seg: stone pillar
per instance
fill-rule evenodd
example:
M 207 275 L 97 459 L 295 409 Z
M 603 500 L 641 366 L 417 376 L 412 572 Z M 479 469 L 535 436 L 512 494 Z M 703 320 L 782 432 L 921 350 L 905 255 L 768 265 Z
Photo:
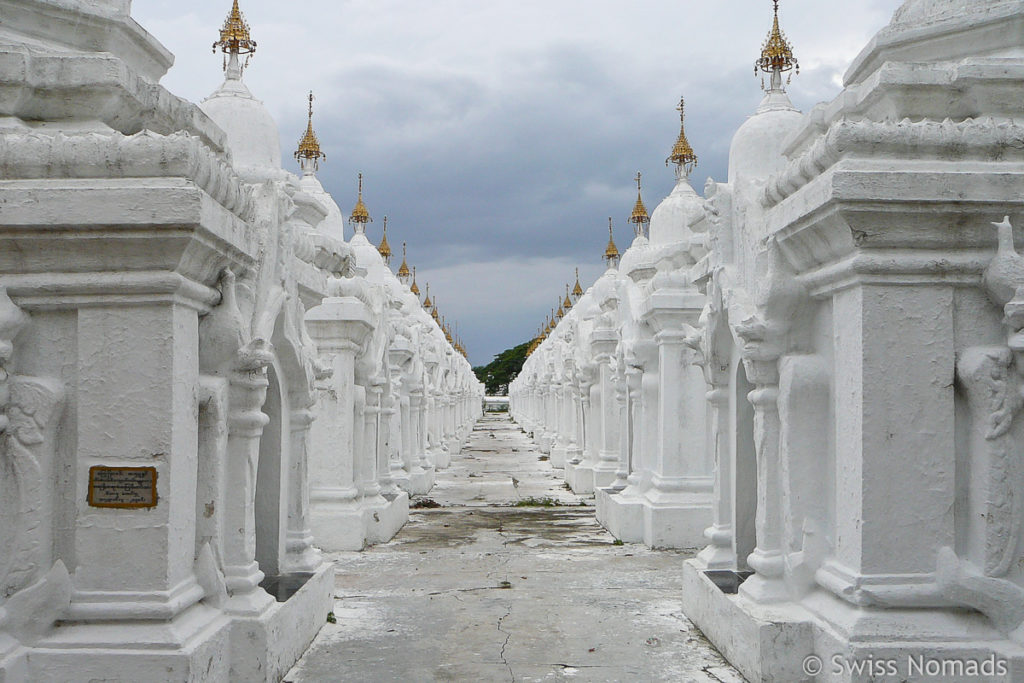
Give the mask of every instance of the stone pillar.
M 403 392 L 402 379 L 397 367 L 393 364 L 389 367 L 390 381 L 388 385 L 391 389 L 384 395 L 384 409 L 382 413 L 382 433 L 384 440 L 388 471 L 392 483 L 396 487 L 412 493 L 410 482 L 410 473 L 407 467 L 407 454 L 403 437 L 405 426 L 402 406 Z
M 594 420 L 597 433 L 595 448 L 598 458 L 594 468 L 595 488 L 611 486 L 615 480 L 615 474 L 619 462 L 620 407 L 615 386 L 612 364 L 616 347 L 618 343 L 618 334 L 612 329 L 598 329 L 593 333 L 592 348 L 598 368 L 597 392 L 601 400 L 592 407 L 592 412 L 598 412 Z
M 651 486 L 646 495 L 650 504 L 645 523 L 645 542 L 653 546 L 682 548 L 699 546 L 703 540 L 703 531 L 712 519 L 712 479 L 708 470 L 706 452 L 706 389 L 703 374 L 696 364 L 697 356 L 688 342 L 706 298 L 694 290 L 680 286 L 678 273 L 662 273 L 653 280 L 656 285 L 661 284 L 648 299 L 643 318 L 656 332 L 654 339 L 657 346 L 657 422 L 653 430 L 657 440 L 646 452 L 652 457 L 648 464 Z
M 424 393 L 424 387 L 423 383 L 417 383 L 410 393 L 410 405 L 414 456 L 417 460 L 420 468 L 427 472 L 435 469 L 428 456 L 427 428 L 428 422 L 427 408 Z
M 632 433 L 632 408 L 630 404 L 629 390 L 625 370 L 619 361 L 612 375 L 611 385 L 614 391 L 615 418 L 617 422 L 619 435 L 617 453 L 617 460 L 614 480 L 609 488 L 613 491 L 621 491 L 627 486 L 631 463 Z
M 378 436 L 381 407 L 382 384 L 377 379 L 370 379 L 368 384 L 365 388 L 365 397 L 363 437 L 363 462 L 365 466 L 363 473 L 362 491 L 364 499 L 373 499 L 381 496 L 383 488 L 381 482 L 381 463 L 378 456 L 379 450 Z
M 77 483 L 70 522 L 74 527 L 74 591 L 70 608 L 63 618 L 70 622 L 99 620 L 159 623 L 169 621 L 204 596 L 194 576 L 198 428 L 196 388 L 199 383 L 198 348 L 198 317 L 195 309 L 169 300 L 131 305 L 127 294 L 114 306 L 89 306 L 73 311 L 73 352 L 66 361 L 77 367 L 77 395 L 74 400 L 75 420 L 64 424 L 74 445 L 72 453 Z M 89 473 L 92 466 L 155 466 L 158 505 L 149 509 L 105 509 L 87 505 Z M 238 495 L 232 511 L 246 533 L 253 531 L 254 465 L 235 449 L 227 480 L 238 482 Z M 238 533 L 229 544 L 236 564 L 250 547 L 247 566 L 254 565 L 254 539 Z M 266 419 L 259 411 L 260 398 L 253 409 L 259 430 Z M 245 586 L 258 584 L 257 567 L 251 566 L 253 581 Z M 131 297 L 145 298 L 142 292 L 131 292 Z M 237 419 L 243 410 L 240 405 L 233 414 Z M 236 448 L 239 427 L 234 427 Z
M 713 455 L 714 471 L 714 504 L 712 510 L 712 525 L 704 531 L 704 535 L 710 544 L 698 554 L 697 558 L 708 570 L 733 570 L 737 569 L 736 558 L 732 550 L 732 463 L 730 443 L 730 425 L 728 376 L 718 372 L 707 372 L 711 377 L 711 388 L 706 395 L 709 406 L 709 422 L 708 445 Z
M 553 389 L 553 426 L 552 443 L 550 455 L 550 462 L 553 467 L 559 469 L 564 468 L 566 460 L 566 453 L 568 445 L 569 412 L 568 407 L 568 385 L 560 376 L 559 381 L 555 383 Z
M 566 398 L 567 432 L 566 463 L 571 463 L 577 465 L 582 461 L 582 447 L 584 440 L 582 432 L 583 428 L 582 410 L 584 401 L 583 394 L 579 385 L 574 378 L 566 383 Z
M 291 432 L 290 437 L 290 466 L 288 476 L 288 512 L 285 545 L 285 553 L 282 569 L 283 573 L 308 573 L 314 571 L 322 563 L 322 557 L 315 547 L 310 518 L 309 466 L 311 425 L 316 417 L 310 407 L 292 409 L 289 423 Z
M 757 545 L 746 561 L 756 573 L 739 587 L 742 594 L 756 601 L 765 603 L 789 600 L 789 592 L 784 581 L 784 562 L 782 542 L 782 501 L 780 480 L 779 441 L 780 429 L 778 407 L 778 359 L 769 357 L 754 359 L 744 357 L 744 365 L 749 379 L 756 387 L 747 396 L 754 408 L 754 441 L 757 465 L 757 509 L 755 518 Z
M 253 354 L 250 362 L 235 366 L 229 376 L 229 396 L 227 474 L 226 481 L 235 483 L 238 493 L 224 514 L 225 528 L 233 532 L 225 535 L 223 565 L 226 585 L 231 596 L 228 605 L 228 610 L 237 613 L 262 612 L 273 599 L 258 586 L 264 576 L 256 561 L 255 487 L 260 441 L 264 427 L 270 420 L 261 410 L 269 385 L 265 370 L 271 359 L 269 352 Z
M 307 327 L 317 346 L 322 359 L 333 371 L 330 377 L 317 383 L 320 396 L 319 414 L 311 429 L 310 470 L 310 522 L 317 544 L 327 550 L 357 550 L 362 548 L 365 541 L 357 505 L 365 469 L 362 448 L 364 390 L 356 385 L 355 368 L 356 358 L 374 328 L 372 311 L 361 301 L 353 297 L 327 298 L 323 303 L 305 314 Z
M 375 440 L 372 446 L 376 456 L 376 470 L 381 494 L 386 497 L 397 495 L 399 489 L 391 473 L 390 463 L 391 459 L 390 442 L 392 419 L 395 414 L 394 398 L 391 392 L 387 390 L 389 386 L 385 378 L 381 376 L 376 378 L 371 384 L 369 391 L 371 396 L 371 412 L 375 418 L 373 426 Z
M 625 381 L 628 398 L 627 403 L 629 414 L 627 425 L 630 443 L 625 452 L 626 456 L 627 490 L 634 493 L 640 486 L 640 467 L 642 463 L 643 434 L 642 417 L 641 389 L 643 373 L 642 368 L 630 365 L 625 369 Z
M 836 501 L 842 501 L 844 514 L 836 519 L 834 555 L 817 574 L 818 583 L 842 599 L 857 604 L 867 600 L 924 605 L 942 603 L 933 579 L 939 548 L 956 546 L 953 511 L 957 498 L 955 479 L 960 467 L 955 456 L 956 445 L 953 383 L 954 369 L 954 287 L 942 283 L 913 287 L 894 284 L 861 284 L 834 294 L 833 333 L 836 357 L 844 360 L 834 368 L 836 435 Z M 894 520 L 912 520 L 913 533 L 893 533 Z M 894 355 L 894 349 L 909 349 Z

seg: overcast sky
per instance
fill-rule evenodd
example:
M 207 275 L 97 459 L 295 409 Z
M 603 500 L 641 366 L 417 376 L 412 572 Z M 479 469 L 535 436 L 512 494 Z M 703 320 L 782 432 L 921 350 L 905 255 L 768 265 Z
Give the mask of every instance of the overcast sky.
M 760 83 L 752 69 L 771 24 L 771 0 L 288 0 L 240 0 L 258 48 L 244 80 L 278 121 L 287 165 L 305 127 L 306 95 L 311 88 L 317 96 L 315 127 L 329 159 L 318 175 L 346 214 L 354 203 L 357 171 L 365 173 L 365 199 L 375 220 L 369 237 L 379 241 L 380 217 L 388 215 L 390 244 L 409 243 L 409 264 L 418 266 L 420 288 L 428 281 L 449 321 L 456 321 L 474 365 L 486 363 L 498 352 L 532 337 L 579 265 L 584 288 L 602 272 L 608 215 L 614 217 L 619 248 L 629 245 L 628 217 L 636 194 L 632 178 L 638 170 L 644 172 L 644 197 L 651 211 L 671 190 L 674 175 L 664 164 L 678 133 L 677 101 L 686 95 L 688 138 L 701 160 L 691 179 L 699 192 L 708 176 L 724 179 L 730 136 L 761 100 Z M 901 0 L 781 0 L 781 23 L 803 68 L 789 89 L 794 104 L 803 110 L 838 93 L 846 67 L 875 32 L 887 24 Z M 210 52 L 231 0 L 177 2 L 134 0 L 133 17 L 176 55 L 176 63 L 162 83 L 177 95 L 199 102 L 222 82 L 222 59 Z

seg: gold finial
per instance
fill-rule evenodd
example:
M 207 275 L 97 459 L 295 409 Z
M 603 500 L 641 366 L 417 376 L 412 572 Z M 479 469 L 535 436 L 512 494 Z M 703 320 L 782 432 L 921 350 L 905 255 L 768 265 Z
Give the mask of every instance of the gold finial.
M 638 196 L 631 215 L 628 221 L 634 225 L 635 232 L 637 236 L 644 235 L 645 229 L 650 221 L 649 215 L 643 202 L 641 194 L 642 187 L 641 183 L 642 175 L 639 171 L 635 179 L 638 189 Z
M 219 47 L 225 55 L 247 55 L 246 66 L 248 65 L 248 57 L 255 53 L 257 46 L 256 41 L 252 40 L 249 26 L 244 19 L 239 7 L 238 0 L 233 0 L 233 6 L 220 30 L 219 40 L 212 45 L 214 54 Z M 224 67 L 226 71 L 228 66 L 226 57 Z
M 755 62 L 754 71 L 756 76 L 759 72 L 771 76 L 771 90 L 781 89 L 781 73 L 793 70 L 799 75 L 799 63 L 793 53 L 792 47 L 781 30 L 779 25 L 778 10 L 779 0 L 773 0 L 774 10 L 773 26 L 763 46 L 760 58 Z M 762 89 L 764 89 L 764 81 L 762 76 Z M 792 74 L 790 74 L 787 83 L 791 80 Z
M 307 130 L 299 143 L 298 149 L 294 154 L 295 159 L 301 163 L 304 161 L 311 162 L 313 171 L 318 170 L 320 160 L 326 161 L 326 154 L 321 151 L 320 145 L 312 125 L 314 96 L 311 90 L 308 97 L 309 103 Z
M 612 260 L 620 258 L 620 254 L 614 242 L 613 235 L 613 222 L 611 216 L 608 220 L 609 241 L 603 257 L 610 263 Z
M 566 292 L 564 300 L 562 306 L 567 313 L 571 308 L 573 304 L 570 298 L 570 286 L 566 283 L 565 288 Z
M 426 285 L 426 295 L 425 299 L 422 306 L 426 309 L 430 309 L 433 305 L 429 295 L 429 282 Z
M 560 320 L 564 317 L 565 313 L 561 301 L 562 303 L 561 297 L 557 297 L 558 305 L 559 303 L 556 314 L 558 319 Z
M 581 287 L 579 280 L 578 266 L 575 270 L 576 275 L 575 284 L 572 291 L 573 296 L 578 300 L 584 293 Z
M 685 99 L 681 97 L 677 110 L 680 114 L 681 126 L 679 135 L 671 154 L 666 161 L 666 166 L 670 163 L 675 164 L 682 174 L 683 173 L 687 178 L 697 164 L 698 159 L 687 139 L 685 131 Z
M 373 221 L 363 201 L 362 195 L 363 181 L 363 173 L 358 173 L 358 197 L 357 202 L 350 216 L 350 222 L 364 225 Z
M 409 268 L 407 264 L 406 255 L 406 244 L 404 241 L 402 245 L 403 251 L 403 259 L 400 267 L 396 275 L 400 278 L 409 278 L 411 274 Z
M 378 251 L 386 263 L 389 263 L 392 252 L 387 239 L 387 233 L 388 217 L 384 215 L 383 222 L 383 237 L 378 247 Z
M 420 289 L 418 287 L 416 280 L 416 267 L 412 267 L 412 283 L 410 287 L 410 291 L 418 297 L 420 293 Z

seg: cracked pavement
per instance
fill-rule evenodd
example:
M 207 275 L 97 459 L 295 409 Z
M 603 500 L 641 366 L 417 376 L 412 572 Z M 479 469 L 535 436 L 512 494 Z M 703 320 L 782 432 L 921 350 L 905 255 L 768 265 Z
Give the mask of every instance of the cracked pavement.
M 284 680 L 294 683 L 329 681 L 650 681 L 742 683 L 743 679 L 682 614 L 679 596 L 684 552 L 653 551 L 639 545 L 620 545 L 595 522 L 592 497 L 574 495 L 517 426 L 503 416 L 488 415 L 477 424 L 465 448 L 439 476 L 437 485 L 428 497 L 441 504 L 440 508 L 412 510 L 409 522 L 393 541 L 361 552 L 331 553 L 337 571 L 335 605 L 336 624 L 326 624 L 309 650 Z M 516 502 L 531 499 L 559 503 L 552 507 L 514 507 Z

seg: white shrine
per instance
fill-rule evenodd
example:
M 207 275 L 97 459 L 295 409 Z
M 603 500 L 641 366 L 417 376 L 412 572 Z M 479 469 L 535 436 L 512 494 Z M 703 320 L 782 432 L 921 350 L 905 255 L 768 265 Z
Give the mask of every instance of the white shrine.
M 460 347 L 422 304 L 407 268 L 396 277 L 364 236 L 369 217 L 361 196 L 351 219 L 357 234 L 346 244 L 341 211 L 315 177 L 323 156 L 313 129 L 313 109 L 297 154 L 301 177 L 282 169 L 278 126 L 244 84 L 243 72 L 256 47 L 235 1 L 215 48 L 224 54 L 225 83 L 199 107 L 172 95 L 158 84 L 174 58 L 130 17 L 130 0 L 1 0 L 0 40 L 0 392 L 0 681 L 210 680 L 278 681 L 310 643 L 331 610 L 335 571 L 318 550 L 356 549 L 391 538 L 407 519 L 409 494 L 425 492 L 479 415 L 482 392 Z
M 513 415 L 550 454 L 576 492 L 596 489 L 599 519 L 616 537 L 657 547 L 704 548 L 686 566 L 683 609 L 735 666 L 753 681 L 1024 680 L 1024 490 L 1021 351 L 1024 347 L 1024 259 L 1015 252 L 1024 222 L 1024 127 L 1020 94 L 1024 85 L 1024 3 L 1019 0 L 907 0 L 851 65 L 839 96 L 803 115 L 789 101 L 782 80 L 799 66 L 776 18 L 756 68 L 767 79 L 765 99 L 733 137 L 727 182 L 708 181 L 701 199 L 685 180 L 696 158 L 682 133 L 672 156 L 680 182 L 647 223 L 641 200 L 634 211 L 635 240 L 623 255 L 609 242 L 607 271 L 577 300 L 551 317 L 511 390 Z

